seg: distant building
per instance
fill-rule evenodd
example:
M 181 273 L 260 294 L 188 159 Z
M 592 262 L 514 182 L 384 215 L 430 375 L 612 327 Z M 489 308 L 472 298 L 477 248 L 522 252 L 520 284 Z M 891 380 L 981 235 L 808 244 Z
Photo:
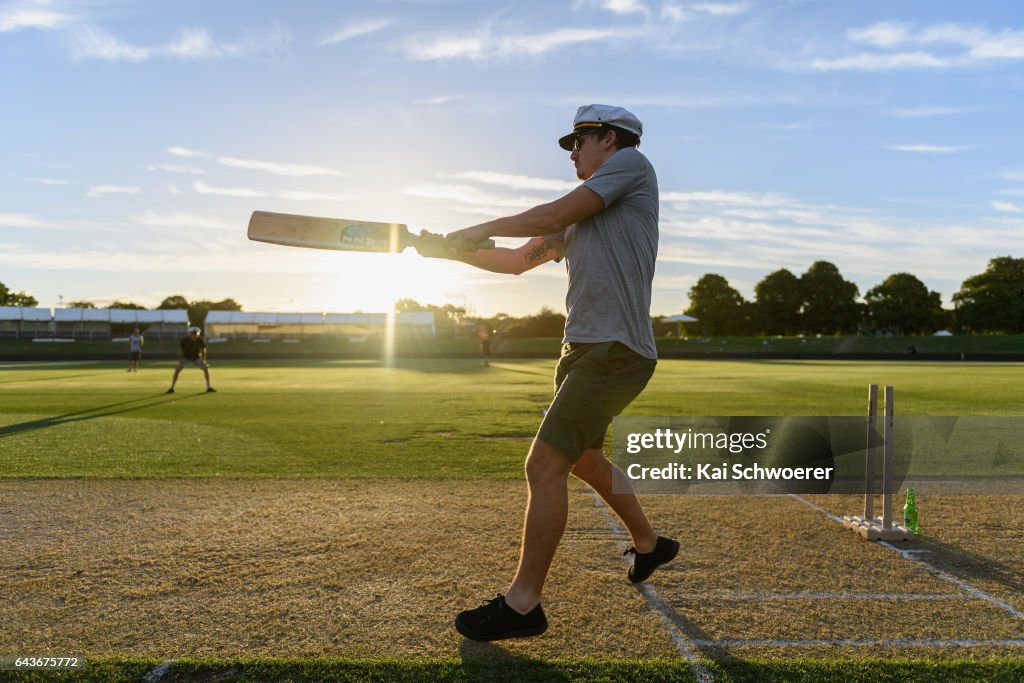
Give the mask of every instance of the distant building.
M 53 329 L 52 320 L 52 314 L 50 308 L 39 308 L 0 306 L 0 338 L 30 338 L 52 336 Z
M 52 310 L 48 308 L 0 307 L 0 338 L 83 340 L 109 340 L 119 335 L 128 335 L 133 327 L 139 326 L 145 336 L 154 339 L 167 339 L 185 336 L 188 323 L 187 310 L 158 310 L 59 308 Z

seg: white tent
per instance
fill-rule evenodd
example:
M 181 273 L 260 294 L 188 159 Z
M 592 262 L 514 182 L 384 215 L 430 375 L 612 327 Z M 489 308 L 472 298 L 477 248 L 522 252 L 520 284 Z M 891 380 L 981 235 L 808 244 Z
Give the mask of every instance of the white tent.
M 679 314 L 662 318 L 662 322 L 673 322 L 677 323 L 676 332 L 676 336 L 677 338 L 682 336 L 682 324 L 688 322 L 695 322 L 698 320 L 691 316 L 684 314 Z
M 48 335 L 50 330 L 51 311 L 47 308 L 0 306 L 0 337 L 8 337 L 12 338 L 41 336 Z

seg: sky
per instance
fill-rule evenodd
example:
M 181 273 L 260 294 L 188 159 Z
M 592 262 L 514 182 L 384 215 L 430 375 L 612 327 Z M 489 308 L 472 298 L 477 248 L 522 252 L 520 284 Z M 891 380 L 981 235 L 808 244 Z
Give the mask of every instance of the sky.
M 192 300 L 234 298 L 248 311 L 385 311 L 397 298 L 464 306 L 481 315 L 535 313 L 543 306 L 564 311 L 565 264 L 548 263 L 520 277 L 489 274 L 458 263 L 401 255 L 346 254 L 261 244 L 246 240 L 247 217 L 256 210 L 395 222 L 444 233 L 556 199 L 578 185 L 568 153 L 556 146 L 581 104 L 602 103 L 627 107 L 645 124 L 640 150 L 655 164 L 661 193 L 660 242 L 651 313 L 666 316 L 685 310 L 689 288 L 705 273 L 720 273 L 749 300 L 762 277 L 783 267 L 799 275 L 816 260 L 829 260 L 864 293 L 895 272 L 912 272 L 949 303 L 965 278 L 983 271 L 991 257 L 1024 254 L 1024 2 L 905 0 L 814 1 L 552 0 L 505 2 L 446 0 L 295 1 L 239 0 L 0 0 L 0 281 L 52 308 L 79 299 L 103 305 L 126 299 L 152 308 L 174 293 Z

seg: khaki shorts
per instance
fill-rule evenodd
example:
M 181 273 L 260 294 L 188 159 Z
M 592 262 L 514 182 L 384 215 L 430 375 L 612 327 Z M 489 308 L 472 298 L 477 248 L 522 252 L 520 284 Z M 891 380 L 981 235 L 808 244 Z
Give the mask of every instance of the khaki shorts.
M 561 356 L 557 364 L 554 383 L 555 395 L 538 431 L 537 438 L 564 453 L 575 463 L 587 449 L 602 447 L 607 430 L 612 420 L 642 392 L 653 374 L 657 361 L 643 357 L 620 342 L 589 343 L 563 343 Z

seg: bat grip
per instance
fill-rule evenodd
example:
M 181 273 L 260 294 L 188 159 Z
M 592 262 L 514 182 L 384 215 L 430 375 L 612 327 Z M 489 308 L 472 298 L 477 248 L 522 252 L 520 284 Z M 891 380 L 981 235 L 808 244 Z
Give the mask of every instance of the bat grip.
M 491 249 L 495 248 L 495 241 L 492 239 L 485 239 L 477 243 L 476 248 L 479 249 Z

